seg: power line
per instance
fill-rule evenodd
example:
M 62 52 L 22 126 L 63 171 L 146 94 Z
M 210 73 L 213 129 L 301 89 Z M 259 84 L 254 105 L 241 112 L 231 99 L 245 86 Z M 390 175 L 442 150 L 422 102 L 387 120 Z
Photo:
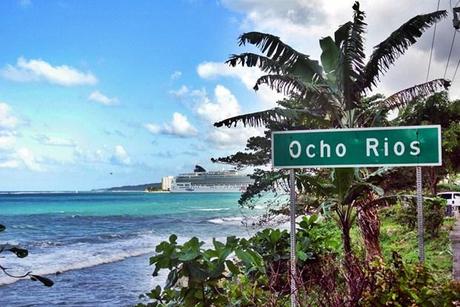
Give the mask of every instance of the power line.
M 436 35 L 437 23 L 435 23 L 434 28 L 430 53 L 429 60 L 428 68 L 426 77 L 426 81 L 428 81 L 429 77 L 430 70 L 431 66 L 432 56 L 435 40 Z M 440 1 L 441 0 L 438 0 L 437 7 L 436 11 L 439 11 Z M 460 0 L 459 1 L 460 3 Z
M 459 59 L 456 66 L 453 77 L 452 78 L 452 84 L 455 79 L 458 69 L 460 65 L 460 57 Z M 457 2 L 455 6 L 456 8 L 459 5 L 460 1 L 460 0 L 458 1 Z M 455 15 L 455 12 L 454 13 Z
M 457 63 L 455 71 L 451 81 L 453 84 L 453 80 L 454 81 L 460 64 L 460 57 Z
M 448 58 L 446 65 L 444 74 L 443 78 L 445 79 L 447 72 L 448 67 L 454 44 L 457 31 L 454 28 L 454 33 L 451 44 L 449 53 Z

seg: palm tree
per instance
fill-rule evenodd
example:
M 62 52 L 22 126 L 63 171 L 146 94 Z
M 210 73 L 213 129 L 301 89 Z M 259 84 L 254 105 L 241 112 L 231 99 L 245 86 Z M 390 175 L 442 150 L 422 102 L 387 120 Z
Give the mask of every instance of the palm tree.
M 415 16 L 395 30 L 390 36 L 375 47 L 367 62 L 364 51 L 365 15 L 360 9 L 359 3 L 355 1 L 353 20 L 340 26 L 333 37 L 328 36 L 319 40 L 322 53 L 319 62 L 283 43 L 278 36 L 257 32 L 249 32 L 240 36 L 239 45 L 251 44 L 259 48 L 262 54 L 246 53 L 231 56 L 226 63 L 232 66 L 240 65 L 260 68 L 265 74 L 257 80 L 253 89 L 257 90 L 262 85 L 267 85 L 272 89 L 285 94 L 288 99 L 278 102 L 279 107 L 258 112 L 237 116 L 215 123 L 216 127 L 226 126 L 230 127 L 240 122 L 245 126 L 272 126 L 276 123 L 288 129 L 311 129 L 314 123 L 322 127 L 337 128 L 367 127 L 384 123 L 386 114 L 394 109 L 403 107 L 416 98 L 425 96 L 449 87 L 450 82 L 443 79 L 435 79 L 397 92 L 384 99 L 380 96 L 366 97 L 378 83 L 380 78 L 410 46 L 414 44 L 424 31 L 441 19 L 447 16 L 447 11 L 438 11 L 427 14 Z M 335 209 L 339 225 L 341 227 L 350 298 L 351 302 L 359 296 L 359 283 L 362 273 L 356 265 L 351 246 L 350 230 L 357 214 L 355 208 L 359 205 L 360 224 L 369 254 L 378 254 L 378 219 L 373 208 L 367 206 L 382 191 L 369 180 L 376 177 L 366 171 L 350 168 L 337 168 L 332 171 L 332 181 L 334 188 L 327 200 Z M 382 170 L 376 171 L 382 176 Z M 303 180 L 300 173 L 298 179 Z

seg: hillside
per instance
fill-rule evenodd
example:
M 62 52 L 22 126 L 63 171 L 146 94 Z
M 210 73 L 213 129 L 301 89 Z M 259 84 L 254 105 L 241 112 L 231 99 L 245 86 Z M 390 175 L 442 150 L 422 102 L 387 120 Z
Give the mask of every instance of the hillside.
M 157 189 L 160 189 L 161 187 L 161 183 L 146 183 L 148 184 L 133 185 L 121 186 L 117 187 L 113 187 L 102 189 L 98 189 L 97 191 L 143 191 L 150 187 Z

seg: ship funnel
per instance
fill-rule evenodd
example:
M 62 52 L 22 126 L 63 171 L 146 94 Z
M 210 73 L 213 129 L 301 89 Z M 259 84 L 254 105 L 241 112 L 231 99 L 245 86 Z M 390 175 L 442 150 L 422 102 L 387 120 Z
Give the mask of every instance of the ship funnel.
M 202 167 L 200 165 L 196 165 L 194 171 L 195 172 L 202 173 L 203 171 L 203 173 L 207 171 Z

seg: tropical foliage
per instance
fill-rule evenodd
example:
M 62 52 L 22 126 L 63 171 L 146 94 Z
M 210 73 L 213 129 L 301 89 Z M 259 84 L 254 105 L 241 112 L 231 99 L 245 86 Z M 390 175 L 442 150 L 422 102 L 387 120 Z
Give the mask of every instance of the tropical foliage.
M 225 243 L 215 240 L 207 245 L 195 238 L 181 244 L 177 243 L 177 237 L 173 235 L 166 241 L 160 243 L 157 247 L 157 254 L 151 258 L 155 276 L 164 269 L 168 272 L 164 287 L 158 286 L 143 296 L 145 303 L 138 306 L 289 306 L 290 293 L 288 268 L 289 264 L 289 235 L 286 230 L 274 229 L 265 229 L 248 238 L 228 237 Z M 418 263 L 405 263 L 398 254 L 394 252 L 387 263 L 381 258 L 376 258 L 363 266 L 363 281 L 360 285 L 362 292 L 356 303 L 351 304 L 347 298 L 346 275 L 340 265 L 340 260 L 343 256 L 340 252 L 340 232 L 333 221 L 313 215 L 309 218 L 304 218 L 299 222 L 296 252 L 299 260 L 297 266 L 299 273 L 296 279 L 296 298 L 298 306 L 447 306 L 460 299 L 459 284 L 441 279 L 429 268 Z
M 449 80 L 436 79 L 401 90 L 387 97 L 370 94 L 382 76 L 410 46 L 414 44 L 424 31 L 448 14 L 444 10 L 413 17 L 393 32 L 390 36 L 375 47 L 367 62 L 364 50 L 365 15 L 357 1 L 353 6 L 353 19 L 339 27 L 333 36 L 322 38 L 319 42 L 322 51 L 319 62 L 285 44 L 278 36 L 257 32 L 244 33 L 239 39 L 239 45 L 254 45 L 262 54 L 248 53 L 232 55 L 227 62 L 231 66 L 257 67 L 265 73 L 256 81 L 255 90 L 264 85 L 284 94 L 288 98 L 277 102 L 279 106 L 273 109 L 237 116 L 215 123 L 216 127 L 226 126 L 230 127 L 241 123 L 245 126 L 264 126 L 269 130 L 290 130 L 320 128 L 350 128 L 388 125 L 387 114 L 393 110 L 403 108 L 416 99 L 450 87 Z M 383 169 L 369 171 L 365 169 L 339 168 L 331 171 L 305 170 L 296 173 L 298 195 L 315 195 L 321 207 L 332 209 L 342 233 L 349 301 L 354 304 L 361 293 L 365 275 L 353 254 L 350 232 L 352 226 L 357 218 L 364 239 L 368 259 L 380 254 L 379 238 L 379 224 L 376 206 L 384 191 L 379 186 L 389 170 Z M 264 165 L 269 158 L 270 141 L 264 142 L 259 139 L 251 139 L 248 143 L 248 152 L 214 160 L 239 165 Z M 287 181 L 287 174 L 282 171 L 278 172 L 258 170 L 254 175 L 255 183 L 242 196 L 241 203 L 247 203 L 256 195 L 266 191 L 276 191 L 281 183 Z
M 195 237 L 182 244 L 177 244 L 177 238 L 174 234 L 166 241 L 160 243 L 156 248 L 157 254 L 150 258 L 150 263 L 155 266 L 153 276 L 157 276 L 160 270 L 165 269 L 169 270 L 166 283 L 163 289 L 159 286 L 145 295 L 150 299 L 149 306 L 231 306 L 239 305 L 248 306 L 259 306 L 271 301 L 275 301 L 280 304 L 288 302 L 289 292 L 288 278 L 289 256 L 289 234 L 286 230 L 272 229 L 264 229 L 248 239 L 232 237 L 228 237 L 225 243 L 213 240 L 212 247 L 205 248 L 204 243 Z M 299 271 L 303 272 L 301 278 L 313 286 L 325 276 L 318 264 L 332 257 L 336 257 L 339 246 L 338 234 L 329 223 L 319 221 L 317 216 L 303 217 L 297 235 L 297 254 Z M 335 280 L 336 276 L 332 275 L 330 279 Z M 230 295 L 232 292 L 240 295 Z M 335 270 L 328 273 L 333 274 Z
M 432 237 L 437 236 L 445 218 L 446 204 L 446 200 L 442 198 L 437 197 L 435 198 L 424 198 L 424 224 L 425 232 Z M 396 220 L 403 225 L 409 230 L 415 230 L 417 226 L 417 211 L 415 199 L 410 199 L 404 202 L 399 202 L 391 208 Z
M 450 101 L 446 92 L 440 92 L 432 95 L 425 99 L 418 98 L 401 110 L 401 115 L 393 123 L 397 125 L 413 125 L 436 124 L 440 125 L 442 129 L 442 149 L 443 165 L 439 167 L 428 167 L 424 169 L 424 182 L 427 184 L 432 195 L 436 195 L 438 182 L 448 175 L 453 178 L 460 170 L 460 100 Z

